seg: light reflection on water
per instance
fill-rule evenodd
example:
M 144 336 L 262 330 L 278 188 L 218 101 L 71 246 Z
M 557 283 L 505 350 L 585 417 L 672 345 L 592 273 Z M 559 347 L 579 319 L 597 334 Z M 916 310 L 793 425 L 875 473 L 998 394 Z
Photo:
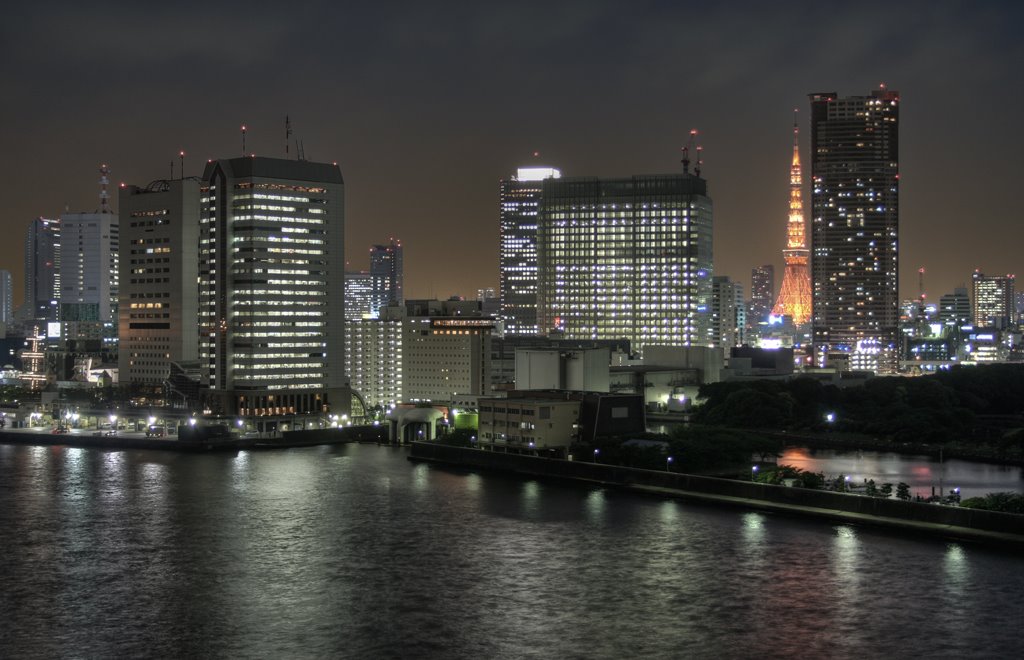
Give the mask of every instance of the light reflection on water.
M 1019 650 L 1020 593 L 1024 592 L 1024 564 L 1018 557 L 981 548 L 845 526 L 562 483 L 410 464 L 402 451 L 365 444 L 338 448 L 191 456 L 153 453 L 21 448 L 0 451 L 0 585 L 0 657 L 496 657 L 831 657 L 912 655 L 916 657 L 1014 656 Z
M 827 476 L 849 475 L 853 484 L 861 484 L 867 479 L 874 479 L 879 486 L 885 482 L 895 484 L 906 482 L 914 495 L 931 496 L 933 486 L 937 495 L 940 488 L 947 494 L 953 487 L 959 487 L 963 498 L 979 496 L 992 492 L 1005 491 L 1024 492 L 1024 468 L 972 462 L 953 459 L 941 461 L 925 456 L 907 456 L 893 453 L 866 451 L 848 451 L 786 447 L 778 459 L 778 464 L 787 464 L 812 472 L 821 472 Z

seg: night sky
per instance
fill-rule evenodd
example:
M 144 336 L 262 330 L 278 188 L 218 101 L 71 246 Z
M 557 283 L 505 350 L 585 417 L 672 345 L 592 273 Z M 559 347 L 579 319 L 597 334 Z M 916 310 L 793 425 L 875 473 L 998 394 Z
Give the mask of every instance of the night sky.
M 22 239 L 28 219 L 98 207 L 98 165 L 108 163 L 113 181 L 142 185 L 166 176 L 180 149 L 187 150 L 186 174 L 199 175 L 207 159 L 241 155 L 239 125 L 248 124 L 247 149 L 260 155 L 284 156 L 284 116 L 289 115 L 308 160 L 338 161 L 346 181 L 346 239 L 351 270 L 367 267 L 369 245 L 395 236 L 404 242 L 407 297 L 475 296 L 476 288 L 498 285 L 498 180 L 530 161 L 560 167 L 565 175 L 614 176 L 678 171 L 681 146 L 691 128 L 699 129 L 715 212 L 715 272 L 748 284 L 751 266 L 774 262 L 781 281 L 793 108 L 799 108 L 805 161 L 808 147 L 807 93 L 833 91 L 843 95 L 866 94 L 883 82 L 901 93 L 901 299 L 917 295 L 917 268 L 926 266 L 929 299 L 970 281 L 971 271 L 1024 274 L 1021 192 L 1024 169 L 1024 5 L 1016 2 L 760 3 L 551 1 L 490 3 L 276 3 L 35 3 L 38 8 L 6 8 L 0 28 L 0 68 L 3 84 L 0 225 L 9 238 L 0 245 L 0 267 L 14 272 L 15 300 L 22 298 Z

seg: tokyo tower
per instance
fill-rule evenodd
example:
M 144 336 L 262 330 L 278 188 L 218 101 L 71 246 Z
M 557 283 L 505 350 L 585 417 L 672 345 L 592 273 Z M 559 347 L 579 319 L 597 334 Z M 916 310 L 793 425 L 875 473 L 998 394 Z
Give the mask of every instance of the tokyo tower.
M 783 252 L 785 263 L 784 275 L 780 292 L 772 311 L 773 315 L 780 316 L 787 315 L 792 317 L 794 325 L 798 326 L 807 323 L 811 319 L 812 297 L 809 264 L 809 251 L 806 246 L 805 229 L 802 200 L 802 178 L 798 142 L 798 126 L 794 120 L 793 133 L 793 151 L 790 182 L 789 216 L 787 226 L 787 247 Z

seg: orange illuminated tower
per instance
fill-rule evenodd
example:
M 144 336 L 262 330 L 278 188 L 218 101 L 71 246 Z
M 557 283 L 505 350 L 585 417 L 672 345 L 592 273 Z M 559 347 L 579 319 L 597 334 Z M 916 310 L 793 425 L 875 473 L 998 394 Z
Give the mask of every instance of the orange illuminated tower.
M 791 171 L 789 214 L 787 226 L 787 246 L 784 251 L 785 269 L 780 292 L 772 312 L 776 316 L 791 315 L 794 325 L 801 325 L 810 321 L 812 308 L 812 298 L 809 262 L 809 251 L 806 246 L 805 229 L 802 200 L 802 178 L 798 142 L 798 126 L 794 120 L 793 133 L 793 151 Z

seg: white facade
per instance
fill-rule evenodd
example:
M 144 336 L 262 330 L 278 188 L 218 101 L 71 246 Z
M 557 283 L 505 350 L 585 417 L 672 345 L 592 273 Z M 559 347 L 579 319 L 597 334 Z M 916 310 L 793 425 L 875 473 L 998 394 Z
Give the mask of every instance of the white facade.
M 367 406 L 379 406 L 388 407 L 402 401 L 403 371 L 403 323 L 401 319 L 360 319 L 347 321 L 345 330 L 346 338 L 345 352 L 346 358 L 346 370 L 352 389 L 359 393 Z
M 682 173 L 611 179 L 585 177 L 544 180 L 539 210 L 538 245 L 538 324 L 540 333 L 559 332 L 567 339 L 629 339 L 632 350 L 642 353 L 647 345 L 707 346 L 711 343 L 710 322 L 712 264 L 712 201 L 707 195 L 707 182 L 698 176 Z
M 116 327 L 119 283 L 119 234 L 118 215 L 108 212 L 66 213 L 61 216 L 60 269 L 60 286 L 59 309 L 62 338 L 66 340 L 100 340 L 106 335 L 113 335 Z
M 406 318 L 403 323 L 402 358 L 402 398 L 403 402 L 426 401 L 445 403 L 456 401 L 466 395 L 481 395 L 486 393 L 491 347 L 491 333 L 494 327 L 494 319 L 479 317 L 420 316 Z
M 515 352 L 515 386 L 517 390 L 560 390 L 602 392 L 610 392 L 610 350 L 605 348 L 575 350 L 543 349 L 520 349 Z

